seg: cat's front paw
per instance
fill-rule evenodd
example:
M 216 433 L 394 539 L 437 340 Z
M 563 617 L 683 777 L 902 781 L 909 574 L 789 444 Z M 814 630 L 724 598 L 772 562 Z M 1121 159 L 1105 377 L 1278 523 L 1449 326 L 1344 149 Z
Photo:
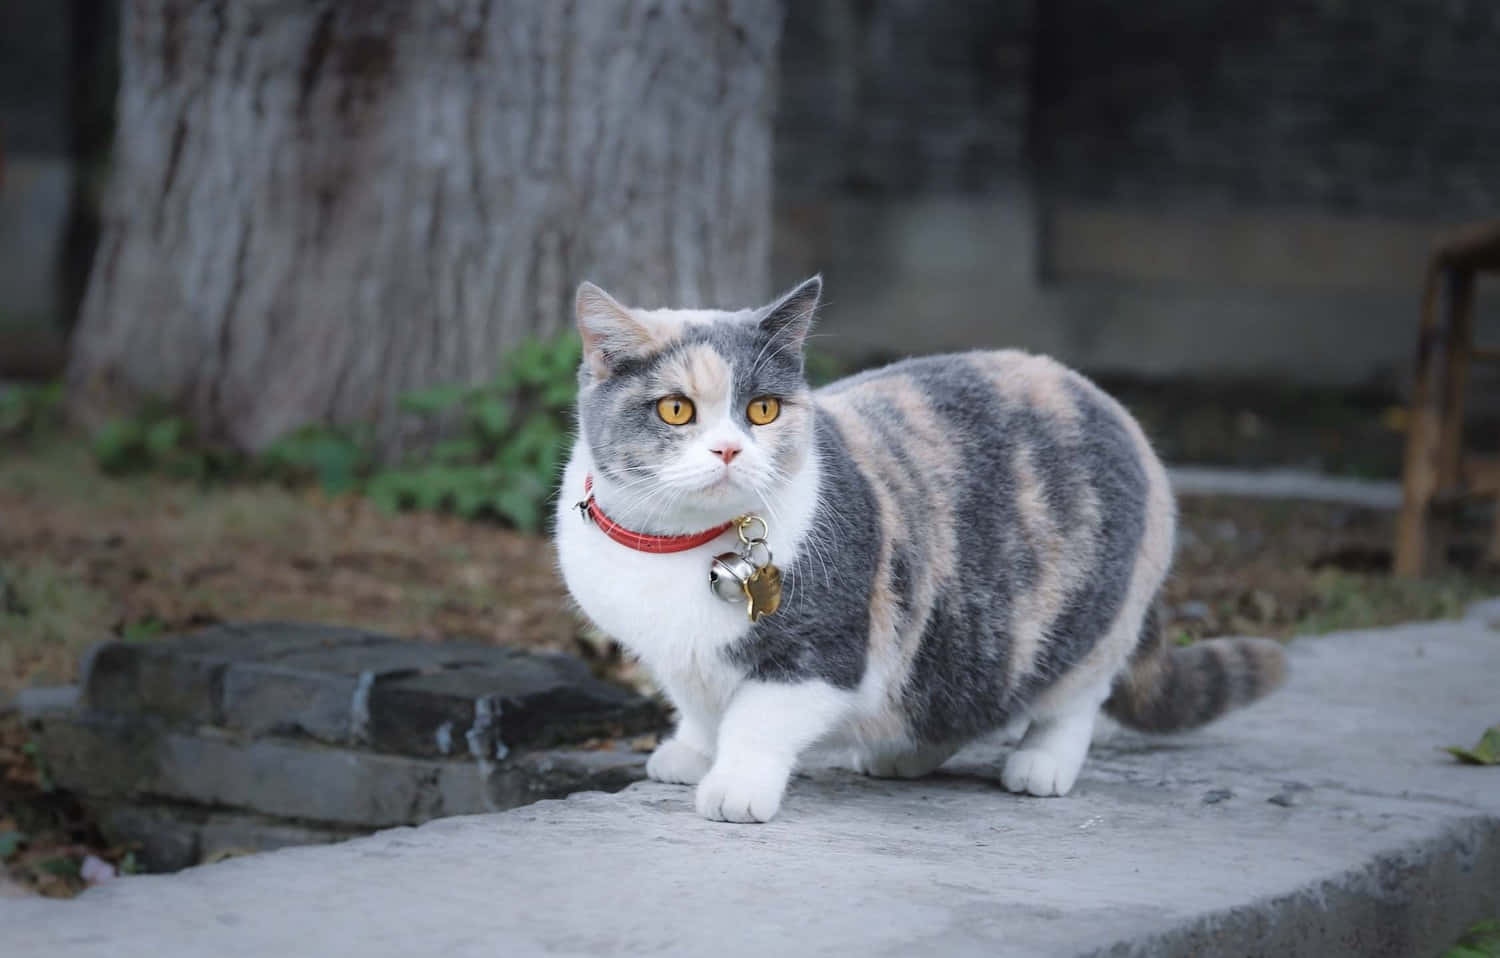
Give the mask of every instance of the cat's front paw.
M 699 785 L 696 795 L 696 807 L 700 815 L 709 820 L 742 823 L 762 823 L 770 820 L 778 812 L 791 770 L 778 770 L 771 768 L 728 768 L 722 762 L 716 764 Z
M 1012 753 L 1007 759 L 1002 776 L 1003 785 L 1008 791 L 1043 797 L 1067 795 L 1075 782 L 1082 763 L 1069 767 L 1056 756 L 1045 750 L 1033 748 L 1022 748 Z
M 650 779 L 660 782 L 676 784 L 695 785 L 703 779 L 710 767 L 710 759 L 704 754 L 676 739 L 669 739 L 658 746 L 647 761 L 646 774 Z

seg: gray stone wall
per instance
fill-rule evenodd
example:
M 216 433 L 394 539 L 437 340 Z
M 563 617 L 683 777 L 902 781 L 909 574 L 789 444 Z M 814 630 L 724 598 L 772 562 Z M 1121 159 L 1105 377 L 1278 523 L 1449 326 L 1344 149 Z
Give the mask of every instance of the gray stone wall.
M 957 348 L 1013 346 L 1048 352 L 1091 371 L 1195 378 L 1234 377 L 1326 384 L 1403 383 L 1410 367 L 1426 250 L 1449 225 L 1500 213 L 1500 7 L 1486 0 L 1355 2 L 1351 0 L 1142 0 L 1003 0 L 933 4 L 909 0 L 810 0 L 790 5 L 778 116 L 776 274 L 783 283 L 817 269 L 829 280 L 819 347 L 853 358 Z M 1486 289 L 1479 298 L 1481 338 L 1500 338 L 1500 309 Z
M 1241 0 L 1207 3 L 1196 0 L 1161 0 L 1124 4 L 1109 0 L 1050 0 L 1037 6 L 1037 162 L 1047 188 L 1073 197 L 1141 204 L 1212 201 L 1241 207 L 1292 206 L 1359 214 L 1467 218 L 1500 211 L 1500 9 L 1492 0 Z
M 875 0 L 813 0 L 788 4 L 781 55 L 782 87 L 776 124 L 776 180 L 778 193 L 792 202 L 839 193 L 892 195 L 988 189 L 1024 164 L 1031 54 L 1032 8 L 1031 0 Z

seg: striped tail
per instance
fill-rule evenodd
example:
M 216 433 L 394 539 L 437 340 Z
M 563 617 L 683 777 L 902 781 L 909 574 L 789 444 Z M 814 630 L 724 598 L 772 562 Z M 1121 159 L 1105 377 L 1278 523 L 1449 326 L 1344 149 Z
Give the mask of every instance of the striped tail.
M 1271 639 L 1223 638 L 1204 640 L 1182 648 L 1170 644 L 1161 628 L 1155 608 L 1146 618 L 1140 643 L 1127 666 L 1116 681 L 1104 708 L 1107 714 L 1128 727 L 1147 732 L 1165 733 L 1195 728 L 1211 722 L 1232 709 L 1251 703 L 1281 685 L 1286 673 L 1286 659 L 1281 645 Z

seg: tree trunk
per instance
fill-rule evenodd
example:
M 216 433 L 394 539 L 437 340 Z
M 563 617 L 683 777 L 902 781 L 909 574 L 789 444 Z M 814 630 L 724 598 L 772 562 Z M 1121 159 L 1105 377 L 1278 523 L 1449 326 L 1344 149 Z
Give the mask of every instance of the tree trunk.
M 768 296 L 772 108 L 781 13 L 776 0 L 324 0 L 126 0 L 117 135 L 103 230 L 68 370 L 84 410 L 149 394 L 181 405 L 207 434 L 253 450 L 302 423 L 374 421 L 388 451 L 401 437 L 394 398 L 415 387 L 485 378 L 506 348 L 528 333 L 552 334 L 569 321 L 572 290 L 586 276 L 640 305 L 745 305 Z

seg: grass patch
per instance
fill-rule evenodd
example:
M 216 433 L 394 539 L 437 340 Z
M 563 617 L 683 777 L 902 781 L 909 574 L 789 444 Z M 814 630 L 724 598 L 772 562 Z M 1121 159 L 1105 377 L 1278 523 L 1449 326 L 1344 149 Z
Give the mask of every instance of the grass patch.
M 38 560 L 22 565 L 10 561 L 0 572 L 5 582 L 5 601 L 0 604 L 0 633 L 6 640 L 0 643 L 0 689 L 11 690 L 27 684 L 56 683 L 73 679 L 79 657 L 89 645 L 108 636 L 111 622 L 111 602 L 105 593 L 84 583 L 78 573 L 50 560 Z
M 1374 628 L 1420 620 L 1451 619 L 1461 617 L 1469 604 L 1494 595 L 1494 584 L 1477 578 L 1451 574 L 1430 579 L 1408 580 L 1377 574 L 1356 573 L 1325 568 L 1313 574 L 1313 587 L 1316 600 L 1314 606 L 1297 625 L 1296 634 L 1317 635 L 1340 631 Z
M 1440 958 L 1500 958 L 1500 920 L 1488 920 L 1479 922 L 1469 928 L 1458 942 L 1443 954 Z

